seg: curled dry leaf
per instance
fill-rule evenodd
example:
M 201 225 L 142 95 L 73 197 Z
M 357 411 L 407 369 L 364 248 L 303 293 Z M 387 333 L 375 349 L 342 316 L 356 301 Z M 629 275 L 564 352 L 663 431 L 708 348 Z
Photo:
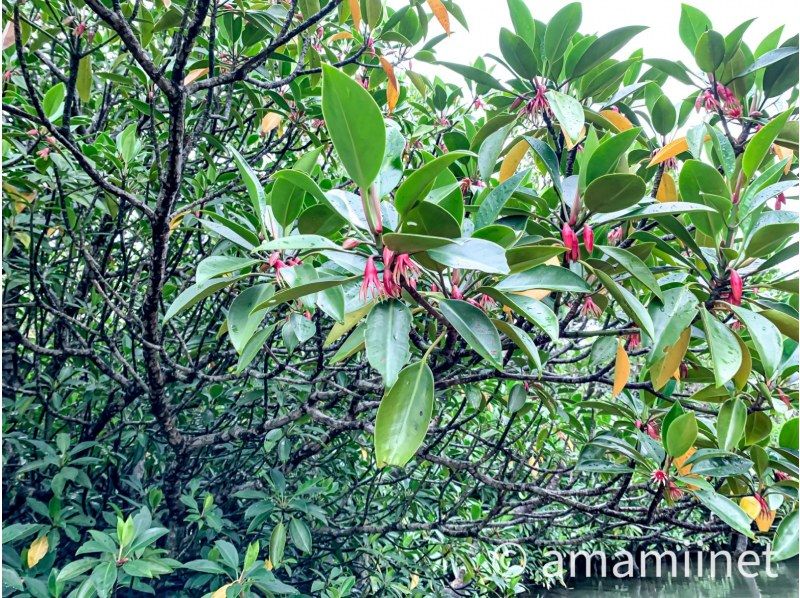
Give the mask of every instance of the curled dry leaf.
M 262 136 L 266 136 L 270 132 L 278 127 L 282 119 L 281 115 L 277 113 L 269 112 L 262 118 L 259 131 Z
M 209 72 L 209 68 L 205 67 L 206 68 L 201 68 L 192 70 L 188 73 L 184 79 L 184 85 L 188 85 L 201 77 L 205 76 Z
M 609 109 L 600 111 L 600 115 L 610 122 L 621 132 L 623 132 L 633 128 L 633 125 L 627 117 L 620 113 Z

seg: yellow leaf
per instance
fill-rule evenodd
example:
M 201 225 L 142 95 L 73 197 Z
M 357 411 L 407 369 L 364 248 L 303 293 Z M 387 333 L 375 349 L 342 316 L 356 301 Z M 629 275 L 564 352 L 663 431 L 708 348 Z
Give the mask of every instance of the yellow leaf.
M 382 55 L 379 59 L 381 65 L 387 76 L 388 81 L 387 94 L 387 101 L 389 113 L 390 115 L 393 111 L 399 98 L 399 88 L 392 64 L 385 58 Z
M 225 598 L 226 594 L 227 588 L 233 585 L 232 583 L 229 583 L 219 588 L 212 594 L 212 598 Z
M 742 390 L 745 386 L 752 370 L 752 358 L 749 349 L 742 339 L 737 334 L 736 336 L 742 355 L 742 360 L 739 369 L 734 376 L 733 379 L 735 386 L 738 390 Z
M 688 150 L 688 142 L 686 137 L 680 137 L 668 143 L 655 154 L 649 163 L 647 167 L 659 164 Z M 704 142 L 709 140 L 711 136 L 707 135 L 704 138 Z
M 369 454 L 367 450 L 363 447 L 360 449 L 360 453 L 362 460 L 368 461 L 369 459 Z
M 361 24 L 361 11 L 360 4 L 359 0 L 348 0 L 351 13 L 353 20 L 354 26 L 356 30 L 360 30 Z
M 761 506 L 759 502 L 755 497 L 751 496 L 746 496 L 741 499 L 739 505 L 744 512 L 749 516 L 751 520 L 755 520 L 759 516 L 761 512 Z
M 771 527 L 776 515 L 775 511 L 769 510 L 765 512 L 762 511 L 756 519 L 756 524 L 760 532 L 768 532 Z
M 335 34 L 329 38 L 329 42 L 333 42 L 345 39 L 352 39 L 353 35 L 349 32 L 342 31 Z
M 626 116 L 613 110 L 608 109 L 600 111 L 600 115 L 610 122 L 621 132 L 631 129 L 633 125 Z
M 624 341 L 618 340 L 618 344 L 615 363 L 615 369 L 612 396 L 616 397 L 621 393 L 628 381 L 630 374 L 630 361 L 627 353 L 624 348 Z
M 15 209 L 17 213 L 20 213 L 26 209 L 34 200 L 36 196 L 36 191 L 25 192 L 11 184 L 4 181 L 2 183 L 2 188 L 11 198 L 15 200 Z
M 28 568 L 32 568 L 47 554 L 49 547 L 47 536 L 45 535 L 38 538 L 32 542 L 28 549 L 27 558 L 27 564 Z
M 499 180 L 501 183 L 514 175 L 521 161 L 526 154 L 529 147 L 530 147 L 527 141 L 521 140 L 514 145 L 507 153 L 501 165 L 499 173 Z
M 270 559 L 266 559 L 264 564 L 264 568 L 269 571 L 272 571 L 274 567 Z
M 179 227 L 183 219 L 189 212 L 184 211 L 177 214 L 172 218 L 169 224 L 169 231 L 171 232 Z
M 536 299 L 541 300 L 548 296 L 552 291 L 541 289 L 530 289 L 528 290 L 517 291 L 513 294 L 521 295 Z
M 662 388 L 678 369 L 688 347 L 691 335 L 691 331 L 688 327 L 681 334 L 677 342 L 666 349 L 664 357 L 654 364 L 651 368 L 650 375 L 654 390 L 658 390 Z
M 785 148 L 777 144 L 773 145 L 773 150 L 775 154 L 779 160 L 789 159 L 788 160 L 784 168 L 784 174 L 788 174 L 790 172 L 792 165 L 794 153 L 791 149 Z
M 184 81 L 184 85 L 188 85 L 194 81 L 205 75 L 210 71 L 207 67 L 205 68 L 201 68 L 192 70 L 185 76 Z
M 586 131 L 585 127 L 582 127 L 581 131 L 576 140 L 573 140 L 568 134 L 565 128 L 561 126 L 561 131 L 564 137 L 565 142 L 567 150 L 573 149 L 579 140 L 583 139 L 586 135 Z
M 445 7 L 441 0 L 426 0 L 436 18 L 448 36 L 451 34 L 449 19 L 449 16 Z
M 410 580 L 409 586 L 409 590 L 412 590 L 416 588 L 419 584 L 420 579 L 419 575 L 415 574 L 412 574 Z
M 265 136 L 271 131 L 278 127 L 280 123 L 282 118 L 280 114 L 272 112 L 268 112 L 261 120 L 260 129 L 260 135 Z
M 674 179 L 669 172 L 664 172 L 661 179 L 656 195 L 656 199 L 660 202 L 673 202 L 678 200 L 677 191 Z

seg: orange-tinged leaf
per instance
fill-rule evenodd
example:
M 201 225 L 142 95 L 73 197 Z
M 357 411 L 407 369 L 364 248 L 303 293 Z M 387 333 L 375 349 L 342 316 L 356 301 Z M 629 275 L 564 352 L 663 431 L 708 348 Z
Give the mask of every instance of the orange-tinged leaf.
M 692 470 L 692 464 L 686 465 L 685 466 L 685 462 L 698 450 L 694 447 L 690 447 L 687 452 L 680 456 L 675 458 L 673 462 L 680 476 L 686 476 L 690 474 Z
M 686 151 L 689 149 L 688 142 L 686 137 L 680 137 L 670 142 L 660 149 L 656 153 L 651 160 L 648 165 L 649 166 L 657 165 Z M 704 138 L 704 142 L 710 140 L 710 135 L 706 135 Z
M 345 39 L 352 39 L 353 37 L 352 33 L 344 31 L 335 34 L 330 37 L 329 40 L 331 42 L 337 41 Z
M 389 113 L 390 115 L 393 111 L 399 98 L 399 88 L 392 64 L 385 58 L 383 56 L 379 57 L 381 65 L 387 76 L 388 83 L 387 92 L 387 101 Z
M 613 110 L 608 109 L 600 111 L 600 115 L 610 122 L 621 132 L 631 129 L 634 126 L 626 116 Z
M 768 532 L 770 529 L 777 513 L 773 510 L 769 510 L 765 512 L 763 510 L 756 519 L 756 524 L 760 532 Z
M 280 123 L 282 118 L 280 114 L 272 112 L 268 112 L 261 120 L 260 128 L 260 132 L 261 136 L 265 136 L 271 131 L 278 127 Z
M 586 136 L 586 128 L 582 127 L 581 131 L 577 138 L 578 139 L 573 140 L 569 135 L 564 127 L 560 127 L 562 133 L 564 137 L 566 148 L 570 150 L 575 147 L 578 141 L 582 139 Z
M 222 586 L 215 591 L 214 592 L 211 596 L 211 598 L 225 598 L 226 594 L 227 588 L 233 585 L 232 583 L 229 583 Z
M 527 141 L 521 140 L 514 145 L 507 153 L 501 165 L 499 173 L 499 182 L 503 182 L 514 175 L 521 161 L 526 154 L 528 149 L 530 146 Z
M 677 191 L 674 179 L 669 172 L 664 172 L 661 179 L 656 195 L 656 199 L 660 202 L 673 202 L 678 200 Z
M 270 559 L 266 559 L 264 563 L 264 568 L 268 571 L 272 571 L 274 567 Z
M 450 36 L 451 32 L 449 18 L 446 8 L 441 0 L 426 0 L 436 18 L 446 33 Z
M 3 32 L 3 50 L 8 48 L 15 44 L 15 33 L 13 23 L 9 21 L 6 26 Z
M 205 75 L 209 73 L 209 67 L 204 67 L 206 68 L 201 68 L 192 70 L 185 76 L 184 81 L 184 85 L 188 85 L 194 81 Z
M 630 372 L 630 361 L 627 353 L 624 348 L 624 341 L 618 340 L 618 344 L 615 362 L 612 396 L 616 397 L 620 394 L 629 380 Z
M 660 390 L 677 371 L 679 381 L 679 367 L 688 347 L 691 335 L 691 331 L 688 327 L 681 334 L 678 340 L 675 344 L 667 348 L 664 357 L 654 364 L 651 368 L 650 375 L 654 390 Z
M 755 520 L 759 516 L 761 512 L 761 506 L 759 502 L 755 497 L 751 496 L 746 496 L 741 499 L 739 505 L 744 512 L 749 516 L 751 520 Z
M 32 542 L 28 549 L 27 558 L 27 564 L 28 568 L 32 568 L 47 554 L 49 547 L 47 536 L 45 535 L 38 538 Z
M 348 0 L 351 13 L 353 20 L 354 26 L 356 30 L 360 30 L 361 24 L 361 11 L 360 4 L 359 0 Z
M 788 159 L 788 160 L 784 168 L 784 174 L 788 174 L 790 172 L 792 165 L 794 153 L 792 150 L 781 146 L 777 144 L 773 144 L 773 150 L 778 159 L 781 160 Z
M 169 231 L 171 232 L 178 228 L 181 225 L 183 218 L 189 213 L 186 211 L 177 214 L 170 220 L 169 227 Z

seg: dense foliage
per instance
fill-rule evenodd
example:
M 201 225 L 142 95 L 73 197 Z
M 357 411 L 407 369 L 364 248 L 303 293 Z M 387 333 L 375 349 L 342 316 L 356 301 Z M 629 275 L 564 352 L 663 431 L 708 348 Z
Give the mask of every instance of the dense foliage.
M 549 548 L 646 549 L 688 541 L 700 546 L 772 544 L 774 561 L 797 555 L 798 342 L 797 213 L 783 207 L 797 180 L 797 39 L 779 29 L 750 45 L 747 21 L 724 36 L 701 11 L 684 5 L 678 34 L 697 64 L 618 53 L 644 28 L 625 27 L 601 34 L 580 34 L 581 5 L 568 3 L 546 23 L 533 18 L 524 0 L 507 0 L 513 28 L 500 30 L 500 54 L 468 65 L 436 62 L 436 46 L 464 16 L 450 1 L 296 0 L 217 3 L 206 0 L 20 0 L 4 2 L 3 175 L 3 593 L 22 596 L 199 595 L 364 595 L 513 594 L 544 580 L 541 567 Z M 421 61 L 464 77 L 461 87 L 414 71 Z M 686 88 L 682 102 L 661 91 L 666 80 Z

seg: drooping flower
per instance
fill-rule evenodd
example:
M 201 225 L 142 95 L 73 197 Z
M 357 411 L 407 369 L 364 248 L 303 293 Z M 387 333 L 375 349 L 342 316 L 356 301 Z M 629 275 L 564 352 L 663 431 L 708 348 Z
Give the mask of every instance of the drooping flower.
M 382 251 L 382 259 L 385 269 L 391 267 L 392 263 L 395 253 L 387 247 L 385 245 Z
M 790 397 L 781 389 L 777 389 L 778 398 L 785 404 L 788 409 L 792 409 L 792 405 Z
M 490 309 L 495 306 L 496 302 L 489 295 L 485 294 L 481 294 L 478 300 L 480 307 L 484 310 Z
M 452 299 L 454 299 L 458 300 L 463 299 L 463 294 L 458 285 L 453 285 L 451 288 L 451 292 L 450 294 Z
M 781 210 L 784 205 L 786 205 L 786 199 L 785 194 L 782 192 L 776 196 L 776 199 L 774 209 L 777 210 Z
M 580 312 L 582 316 L 587 317 L 592 317 L 596 319 L 602 315 L 602 310 L 590 297 L 586 297 L 581 307 Z
M 371 296 L 379 296 L 381 292 L 381 285 L 378 276 L 378 272 L 374 262 L 374 257 L 370 256 L 367 260 L 364 271 L 364 276 L 360 291 L 360 297 L 364 300 Z
M 773 473 L 775 481 L 778 482 L 787 480 L 791 477 L 788 474 L 782 471 L 775 470 Z
M 679 500 L 683 496 L 683 492 L 673 481 L 669 480 L 668 482 L 667 491 L 670 500 L 675 501 Z
M 86 29 L 86 24 L 83 22 L 81 22 L 75 27 L 74 32 L 75 37 L 80 37 L 85 33 Z
M 651 474 L 651 479 L 657 484 L 663 486 L 668 482 L 668 477 L 666 472 L 660 469 L 654 469 Z
M 743 290 L 743 282 L 741 277 L 735 269 L 730 269 L 730 285 L 731 289 L 730 298 L 730 303 L 734 305 L 741 305 Z
M 623 231 L 621 225 L 611 230 L 608 234 L 608 242 L 615 245 L 619 243 L 622 239 L 623 235 Z
M 416 264 L 411 260 L 408 254 L 404 253 L 399 255 L 394 259 L 393 270 L 393 276 L 395 284 L 400 285 L 403 280 L 412 288 L 416 288 L 416 281 L 421 272 Z
M 594 246 L 594 234 L 592 228 L 588 225 L 584 225 L 582 233 L 585 249 L 586 247 L 587 252 L 592 253 Z
M 485 107 L 485 105 L 480 96 L 479 96 L 474 99 L 474 100 L 472 104 L 472 108 L 475 109 L 480 109 Z
M 687 363 L 682 361 L 679 366 L 679 375 L 681 379 L 685 379 L 688 375 L 688 367 Z
M 360 244 L 360 240 L 353 238 L 348 238 L 343 241 L 341 245 L 343 249 L 348 249 L 346 250 L 352 249 L 356 247 Z
M 698 113 L 702 106 L 708 112 L 716 111 L 719 106 L 719 103 L 714 96 L 710 89 L 704 89 L 698 96 L 695 102 L 695 109 Z
M 628 335 L 628 348 L 632 350 L 638 348 L 641 343 L 641 338 L 639 332 L 635 332 Z
M 653 421 L 648 421 L 645 427 L 645 430 L 649 437 L 655 440 L 660 440 L 660 433 L 657 425 Z
M 50 149 L 49 147 L 46 147 L 36 152 L 39 157 L 45 160 L 49 159 Z

